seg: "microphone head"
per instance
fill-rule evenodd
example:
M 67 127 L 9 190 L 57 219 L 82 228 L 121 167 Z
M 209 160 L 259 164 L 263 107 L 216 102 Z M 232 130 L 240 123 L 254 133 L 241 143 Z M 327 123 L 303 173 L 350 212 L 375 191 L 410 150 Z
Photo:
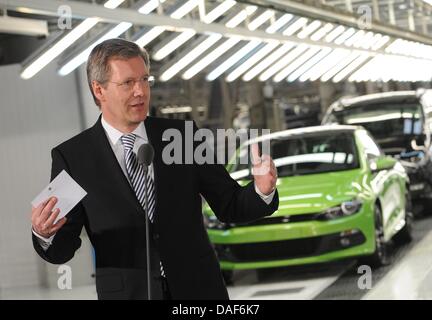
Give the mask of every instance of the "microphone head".
M 147 167 L 148 166 L 152 163 L 154 156 L 154 151 L 153 147 L 149 144 L 147 143 L 143 143 L 139 148 L 137 154 L 137 160 L 139 164 Z

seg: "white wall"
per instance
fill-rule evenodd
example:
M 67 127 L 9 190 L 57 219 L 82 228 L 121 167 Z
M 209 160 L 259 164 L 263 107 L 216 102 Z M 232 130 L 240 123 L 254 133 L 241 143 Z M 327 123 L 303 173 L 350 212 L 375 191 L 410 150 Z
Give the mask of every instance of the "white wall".
M 100 110 L 96 105 L 90 92 L 90 90 L 88 85 L 85 64 L 83 64 L 77 71 L 77 77 L 78 89 L 80 100 L 82 107 L 82 111 L 84 123 L 84 127 L 88 128 L 94 125 L 100 114 Z
M 49 181 L 51 162 L 50 149 L 81 131 L 82 121 L 75 75 L 61 77 L 56 74 L 54 65 L 52 64 L 30 80 L 23 80 L 19 77 L 20 65 L 0 66 L 0 197 L 1 201 L 0 212 L 0 289 L 21 286 L 39 285 L 43 283 L 50 283 L 49 278 L 53 277 L 52 271 L 47 273 L 48 268 L 34 252 L 31 241 L 30 224 L 31 201 Z M 89 247 L 85 245 L 85 250 L 90 251 Z M 87 251 L 86 256 L 91 256 Z

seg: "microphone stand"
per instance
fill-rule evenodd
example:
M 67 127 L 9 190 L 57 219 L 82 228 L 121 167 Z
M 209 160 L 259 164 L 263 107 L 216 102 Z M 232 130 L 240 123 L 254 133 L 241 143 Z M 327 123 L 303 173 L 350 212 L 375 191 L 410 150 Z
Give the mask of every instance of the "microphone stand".
M 149 227 L 150 223 L 148 215 L 148 205 L 147 184 L 147 176 L 148 166 L 144 164 L 141 164 L 144 172 L 145 197 L 145 217 L 146 239 L 146 252 L 147 258 L 146 256 L 147 268 L 147 284 L 148 300 L 152 300 L 151 289 L 151 274 L 150 270 L 151 266 L 150 261 L 151 257 L 150 256 L 150 232 Z
M 151 262 L 150 247 L 150 220 L 148 215 L 149 211 L 147 188 L 147 178 L 148 166 L 152 163 L 154 155 L 154 149 L 150 144 L 146 143 L 141 145 L 138 150 L 137 157 L 138 162 L 142 167 L 144 173 L 145 201 L 145 214 L 146 236 L 146 246 L 147 270 L 148 300 L 152 300 L 151 283 L 152 285 L 151 276 L 151 267 L 150 260 Z

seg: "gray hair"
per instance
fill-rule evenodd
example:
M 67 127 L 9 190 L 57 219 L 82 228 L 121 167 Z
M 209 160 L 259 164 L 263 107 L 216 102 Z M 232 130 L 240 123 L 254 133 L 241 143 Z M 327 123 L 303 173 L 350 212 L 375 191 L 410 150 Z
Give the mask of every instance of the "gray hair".
M 111 72 L 109 64 L 109 60 L 112 58 L 121 59 L 125 60 L 136 57 L 142 57 L 147 68 L 150 70 L 150 65 L 149 56 L 147 52 L 144 48 L 140 48 L 136 43 L 118 38 L 117 38 L 104 41 L 93 48 L 89 56 L 87 63 L 87 78 L 89 87 L 96 105 L 100 107 L 100 102 L 93 93 L 92 82 L 96 81 L 101 84 L 108 82 Z

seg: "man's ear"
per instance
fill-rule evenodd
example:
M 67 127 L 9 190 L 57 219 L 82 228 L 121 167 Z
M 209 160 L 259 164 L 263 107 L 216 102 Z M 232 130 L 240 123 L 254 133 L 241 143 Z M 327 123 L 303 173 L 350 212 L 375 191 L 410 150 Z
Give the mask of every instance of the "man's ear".
M 100 102 L 105 100 L 104 89 L 104 87 L 98 82 L 94 80 L 92 82 L 92 89 L 95 96 Z

